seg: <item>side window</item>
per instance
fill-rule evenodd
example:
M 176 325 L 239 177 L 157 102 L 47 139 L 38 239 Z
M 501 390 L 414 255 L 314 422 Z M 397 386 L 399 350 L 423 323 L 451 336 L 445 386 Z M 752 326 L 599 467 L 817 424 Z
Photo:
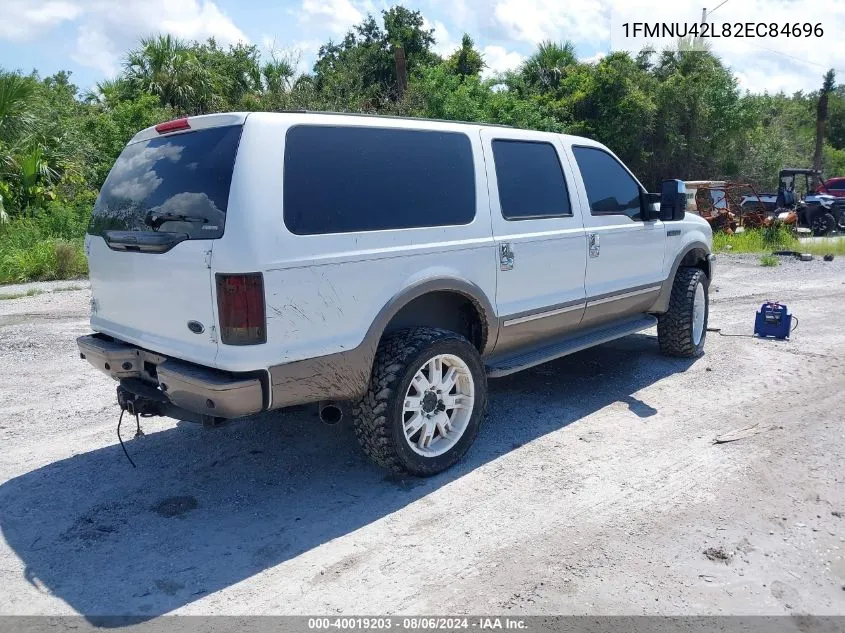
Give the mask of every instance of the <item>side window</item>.
M 503 217 L 508 220 L 517 220 L 568 216 L 572 215 L 568 191 L 557 152 L 551 143 L 509 140 L 493 140 L 492 147 L 498 185 L 499 196 Z
M 614 214 L 625 215 L 634 220 L 641 220 L 640 188 L 638 184 L 613 156 L 598 148 L 573 146 L 573 152 L 583 179 L 592 215 L 603 215 Z
M 283 185 L 283 217 L 287 229 L 298 235 L 328 234 L 468 224 L 474 220 L 476 208 L 474 163 L 470 138 L 464 133 L 388 128 L 315 125 L 300 125 L 288 129 L 285 146 Z

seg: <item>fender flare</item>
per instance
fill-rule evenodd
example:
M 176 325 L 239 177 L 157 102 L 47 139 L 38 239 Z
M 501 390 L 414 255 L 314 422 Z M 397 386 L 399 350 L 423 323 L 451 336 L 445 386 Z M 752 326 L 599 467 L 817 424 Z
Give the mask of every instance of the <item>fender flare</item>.
M 684 261 L 688 261 L 688 265 L 693 265 L 703 261 L 704 266 L 704 270 L 708 280 L 712 280 L 712 269 L 708 258 L 711 253 L 710 249 L 706 243 L 696 240 L 688 244 L 677 254 L 673 263 L 669 274 L 662 287 L 659 295 L 649 312 L 660 313 L 666 312 L 669 306 L 669 302 L 675 278 L 678 270 Z M 692 262 L 690 256 L 695 259 Z
M 449 292 L 465 296 L 473 305 L 479 314 L 482 323 L 484 344 L 480 353 L 485 356 L 492 350 L 498 337 L 498 320 L 491 301 L 480 287 L 471 282 L 456 278 L 438 277 L 419 281 L 406 287 L 395 295 L 378 311 L 361 345 L 369 344 L 373 350 L 373 354 L 389 322 L 398 312 L 412 301 L 427 294 L 435 292 Z

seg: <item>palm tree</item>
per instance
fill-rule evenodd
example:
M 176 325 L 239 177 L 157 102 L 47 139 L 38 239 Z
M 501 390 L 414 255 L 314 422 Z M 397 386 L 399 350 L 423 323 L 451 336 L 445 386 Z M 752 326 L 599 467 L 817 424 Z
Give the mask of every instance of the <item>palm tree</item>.
M 27 110 L 35 88 L 34 80 L 29 77 L 24 77 L 16 73 L 0 73 L 0 144 L 11 145 L 25 132 L 31 122 L 31 118 Z
M 108 107 L 114 105 L 120 101 L 126 99 L 130 99 L 132 95 L 132 88 L 127 80 L 121 77 L 113 79 L 109 79 L 98 82 L 93 90 L 86 91 L 83 95 L 83 100 L 88 103 L 97 104 Z
M 273 53 L 272 60 L 264 64 L 261 70 L 266 88 L 267 92 L 274 93 L 281 93 L 290 90 L 295 73 L 295 65 L 292 60 L 285 57 L 277 57 Z
M 208 74 L 197 61 L 188 45 L 183 41 L 168 34 L 155 37 L 142 39 L 140 48 L 130 51 L 124 62 L 125 75 L 128 82 L 135 88 L 158 96 L 163 106 L 169 106 L 185 112 L 202 111 L 210 95 L 210 82 Z
M 557 87 L 568 67 L 577 64 L 577 58 L 573 44 L 569 41 L 559 44 L 547 40 L 539 44 L 536 52 L 523 63 L 520 73 L 527 85 L 544 90 L 550 90 Z

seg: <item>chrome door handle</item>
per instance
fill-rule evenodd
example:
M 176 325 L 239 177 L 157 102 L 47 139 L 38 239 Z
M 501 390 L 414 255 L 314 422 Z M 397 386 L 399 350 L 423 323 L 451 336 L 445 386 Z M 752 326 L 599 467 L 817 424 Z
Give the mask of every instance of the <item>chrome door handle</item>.
M 599 235 L 595 233 L 590 233 L 588 236 L 589 252 L 589 256 L 594 258 L 600 256 L 600 242 Z
M 509 242 L 501 242 L 499 248 L 500 266 L 500 270 L 505 271 L 512 270 L 514 265 L 514 254 Z

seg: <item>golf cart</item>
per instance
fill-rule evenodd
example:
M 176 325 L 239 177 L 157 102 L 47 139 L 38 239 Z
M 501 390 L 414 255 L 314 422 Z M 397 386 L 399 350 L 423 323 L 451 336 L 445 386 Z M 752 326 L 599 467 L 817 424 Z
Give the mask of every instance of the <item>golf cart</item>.
M 779 187 L 777 193 L 768 193 L 760 194 L 759 199 L 744 198 L 741 206 L 758 206 L 761 201 L 769 211 L 774 220 L 796 217 L 798 227 L 810 229 L 815 236 L 824 236 L 836 229 L 845 230 L 845 205 L 838 204 L 836 197 L 827 193 L 818 193 L 812 185 L 811 178 L 822 183 L 821 172 L 812 169 L 786 168 L 779 173 Z M 799 192 L 796 186 L 803 176 L 803 189 Z

